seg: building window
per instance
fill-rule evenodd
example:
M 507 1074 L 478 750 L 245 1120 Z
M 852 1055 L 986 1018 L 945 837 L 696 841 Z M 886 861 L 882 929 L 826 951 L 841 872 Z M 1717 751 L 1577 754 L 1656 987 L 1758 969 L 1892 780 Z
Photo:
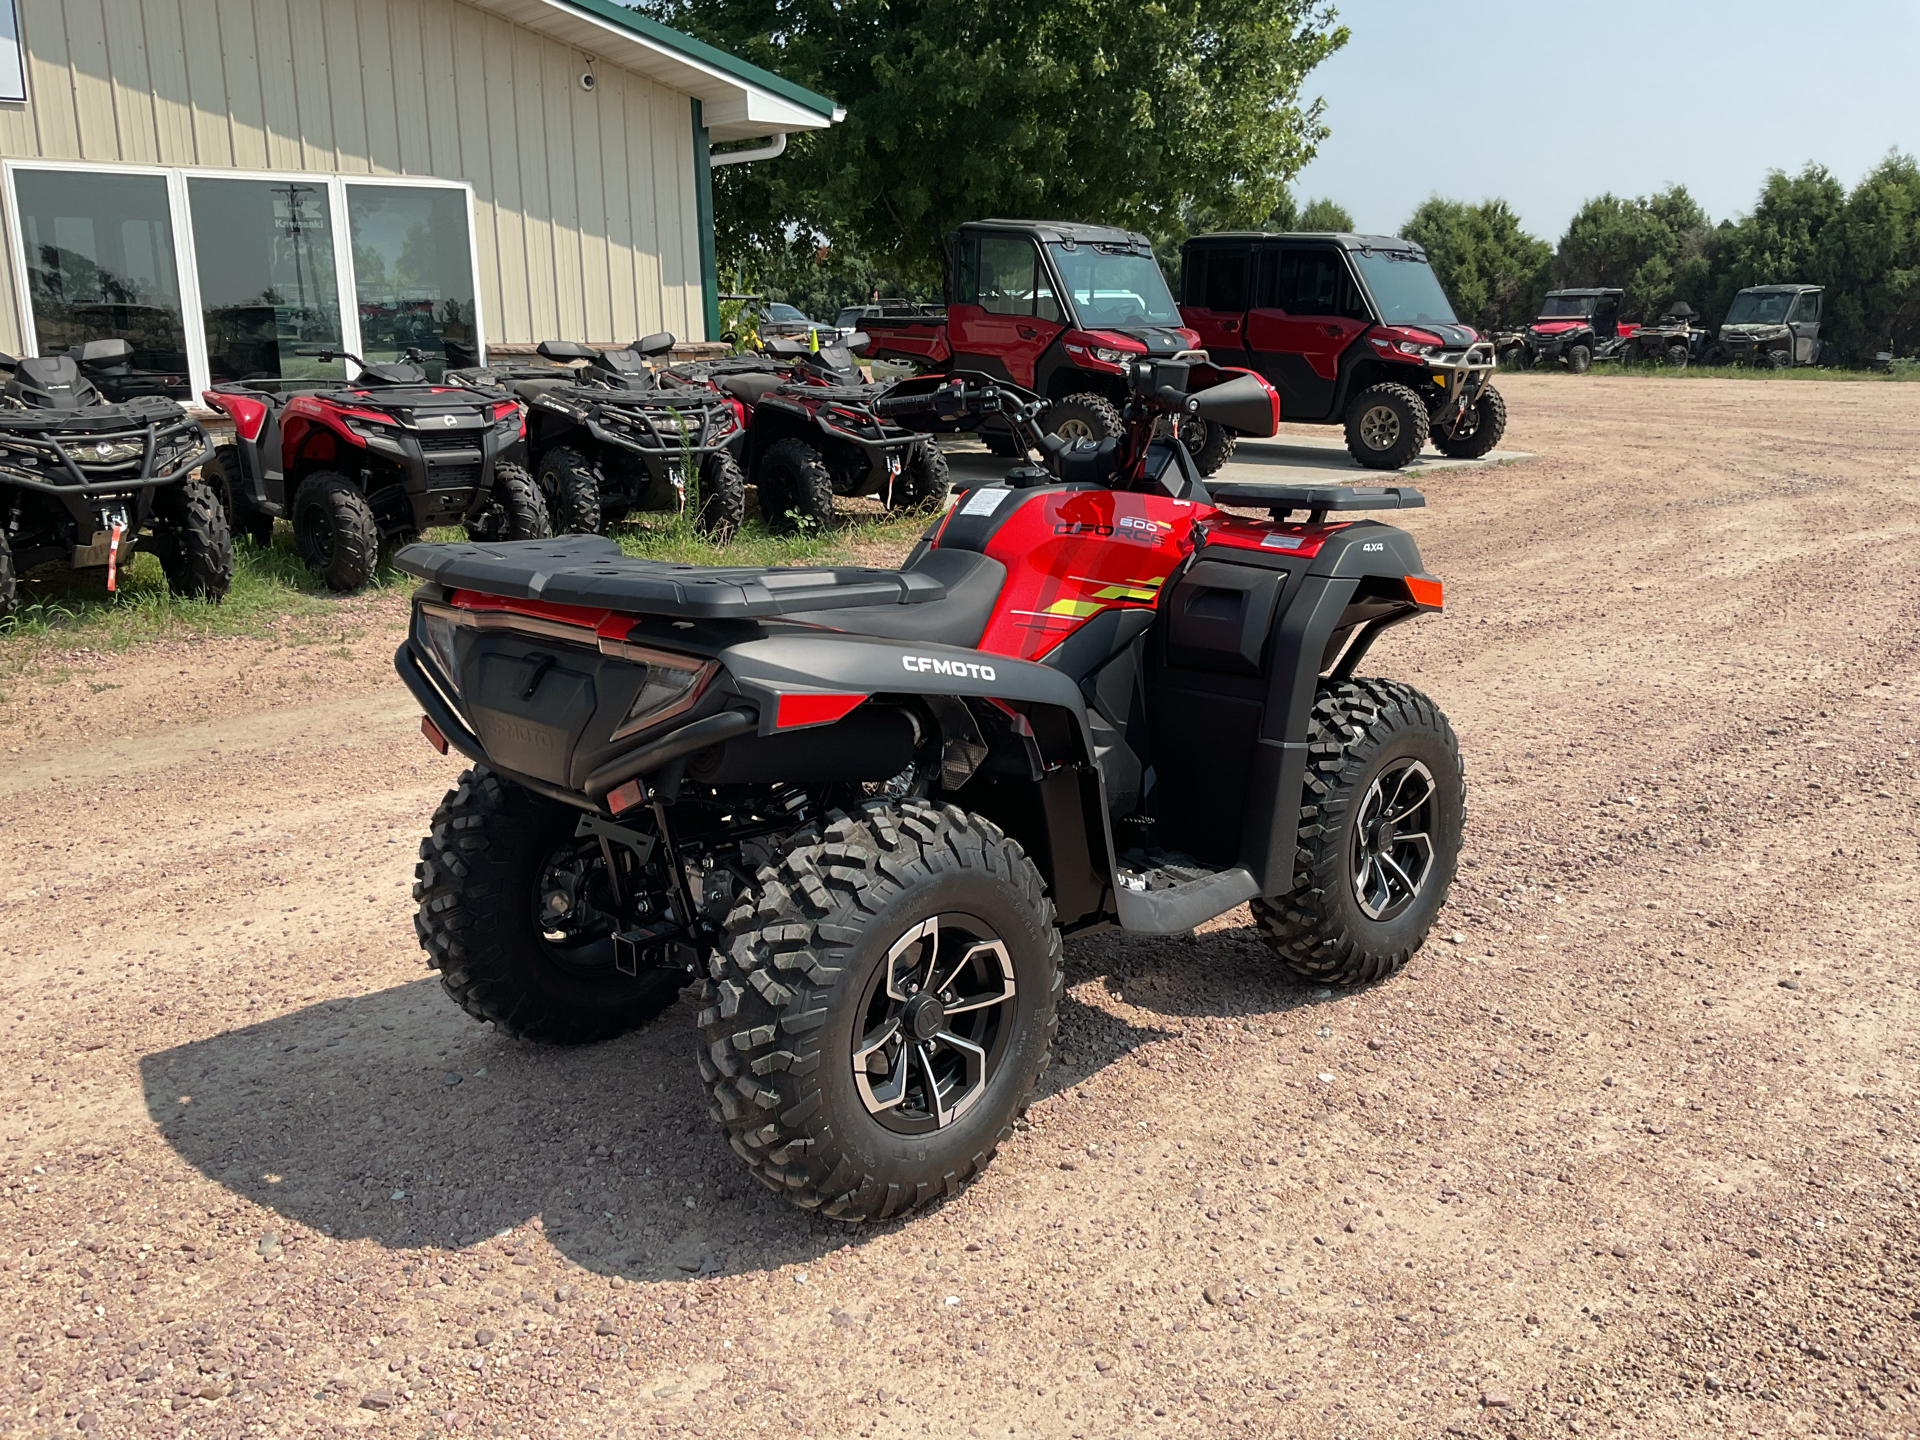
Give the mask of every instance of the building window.
M 297 354 L 302 347 L 342 347 L 339 285 L 335 267 L 330 198 L 327 185 L 296 177 L 275 181 L 194 176 L 188 186 L 209 377 L 212 382 L 294 379 L 344 379 L 344 363 Z
M 477 303 L 469 191 L 463 184 L 418 180 L 376 182 L 324 174 L 270 174 L 54 165 L 8 160 L 4 168 L 17 222 L 8 238 L 21 291 L 23 336 L 32 353 L 53 355 L 92 338 L 128 338 L 135 348 L 130 363 L 90 376 L 112 398 L 155 392 L 188 401 L 213 383 L 340 382 L 353 367 L 298 353 L 314 346 L 349 351 L 375 364 L 418 349 L 435 380 L 448 367 L 482 363 L 485 349 Z
M 184 399 L 191 395 L 173 217 L 167 180 L 161 175 L 21 169 L 16 174 L 16 200 L 28 300 L 39 354 L 59 353 L 88 339 L 125 338 L 134 348 L 129 361 L 89 376 L 113 400 L 148 392 Z
M 460 367 L 478 364 L 473 271 L 464 192 L 385 184 L 348 183 L 346 188 L 362 356 L 371 363 L 396 360 L 409 349 L 420 350 L 430 378 L 438 379 L 446 366 Z

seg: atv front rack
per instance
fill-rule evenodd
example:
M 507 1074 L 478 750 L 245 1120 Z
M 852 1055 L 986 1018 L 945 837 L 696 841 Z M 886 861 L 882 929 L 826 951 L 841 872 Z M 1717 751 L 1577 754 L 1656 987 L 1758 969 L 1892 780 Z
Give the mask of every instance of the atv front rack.
M 397 569 L 452 589 L 470 589 L 491 595 L 627 612 L 716 619 L 746 618 L 858 606 L 923 603 L 945 598 L 947 587 L 928 573 L 847 567 L 807 568 L 711 567 L 642 559 L 625 555 L 616 541 L 600 535 L 498 543 L 409 544 L 392 561 Z
M 1310 523 L 1318 523 L 1327 512 L 1417 508 L 1425 508 L 1424 494 L 1412 486 L 1367 487 L 1339 485 L 1290 485 L 1255 481 L 1208 482 L 1206 489 L 1215 504 L 1248 507 L 1269 506 L 1276 520 L 1284 520 L 1295 508 L 1309 511 Z

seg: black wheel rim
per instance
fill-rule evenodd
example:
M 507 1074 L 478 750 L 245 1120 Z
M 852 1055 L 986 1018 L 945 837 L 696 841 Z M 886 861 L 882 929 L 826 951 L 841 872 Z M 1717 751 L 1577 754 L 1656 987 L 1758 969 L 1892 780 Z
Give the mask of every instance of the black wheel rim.
M 1372 781 L 1359 808 L 1350 839 L 1350 875 L 1357 905 L 1369 919 L 1382 922 L 1397 918 L 1418 900 L 1433 869 L 1434 852 L 1431 837 L 1436 788 L 1432 772 L 1418 760 L 1404 758 L 1390 762 Z
M 618 925 L 604 857 L 596 843 L 571 840 L 551 852 L 541 866 L 531 897 L 532 923 L 547 961 L 559 970 L 580 978 L 603 978 L 614 970 L 612 937 Z
M 323 567 L 331 563 L 335 549 L 332 518 L 326 506 L 319 504 L 308 504 L 302 516 L 304 533 L 313 560 Z
M 919 922 L 896 940 L 867 983 L 859 1008 L 850 1056 L 855 1086 L 867 1111 L 882 1126 L 897 1133 L 922 1134 L 946 1128 L 965 1117 L 988 1092 L 1010 1047 L 1016 991 L 1013 964 L 1005 943 L 986 922 L 970 915 L 947 913 Z

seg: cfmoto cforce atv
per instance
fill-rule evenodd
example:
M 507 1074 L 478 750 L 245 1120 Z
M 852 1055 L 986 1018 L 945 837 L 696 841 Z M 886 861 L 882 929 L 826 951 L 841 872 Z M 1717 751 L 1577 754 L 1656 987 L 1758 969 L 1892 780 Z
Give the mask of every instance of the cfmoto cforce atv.
M 746 441 L 745 413 L 728 397 L 710 388 L 660 382 L 647 360 L 671 352 L 675 337 L 662 331 L 611 351 L 567 341 L 543 341 L 537 352 L 547 360 L 577 367 L 558 375 L 550 368 L 517 367 L 503 376 L 528 409 L 528 444 L 536 477 L 557 533 L 597 533 L 634 510 L 661 511 L 686 507 L 689 474 L 695 486 L 695 524 L 717 538 L 733 534 L 745 516 L 745 479 L 738 460 Z
M 0 355 L 7 378 L 0 390 L 0 618 L 16 605 L 18 575 L 49 561 L 68 561 L 76 568 L 103 568 L 108 591 L 119 589 L 119 572 L 137 548 L 156 554 L 171 590 L 188 596 L 218 598 L 229 589 L 233 562 L 227 521 L 215 496 L 194 473 L 213 451 L 205 431 L 174 400 L 147 394 L 110 404 L 84 376 L 79 365 L 110 366 L 131 354 L 129 341 L 117 339 L 86 342 L 67 354 L 19 359 Z
M 1407 685 L 1356 673 L 1378 635 L 1443 603 L 1409 535 L 1358 513 L 1422 503 L 1414 490 L 1206 483 L 1165 417 L 1188 416 L 1271 435 L 1278 401 L 1259 377 L 1186 362 L 1142 362 L 1130 372 L 1123 435 L 1075 445 L 1038 430 L 1047 402 L 980 376 L 931 377 L 875 404 L 882 415 L 992 416 L 1056 461 L 971 490 L 932 525 L 899 570 L 702 568 L 628 558 L 606 539 L 408 547 L 395 563 L 424 580 L 396 667 L 423 709 L 426 738 L 475 761 L 435 812 L 416 873 L 417 934 L 450 995 L 474 1016 L 527 1039 L 562 1044 L 598 1041 L 649 1021 L 698 980 L 701 1070 L 732 1146 L 759 1181 L 796 1203 L 848 1221 L 901 1214 L 956 1192 L 996 1153 L 1048 1061 L 1062 985 L 1062 936 L 1107 929 L 1176 935 L 1245 903 L 1284 968 L 1319 983 L 1363 984 L 1395 973 L 1421 944 L 1453 878 L 1463 815 L 1463 775 L 1452 730 L 1434 702 Z
M 714 386 L 738 401 L 747 415 L 746 469 L 757 488 L 762 518 L 776 531 L 824 527 L 832 522 L 834 497 L 876 495 L 891 509 L 942 505 L 949 492 L 948 465 L 934 439 L 881 416 L 873 403 L 891 390 L 890 385 L 865 381 L 849 347 L 865 340 L 858 334 L 812 348 L 802 341 L 767 340 L 759 358 L 742 357 L 675 368 L 681 378 Z
M 359 372 L 352 385 L 290 394 L 235 381 L 202 392 L 206 403 L 234 420 L 235 442 L 218 449 L 204 474 L 220 495 L 234 530 L 262 544 L 270 538 L 275 517 L 290 519 L 300 555 L 332 590 L 351 591 L 373 575 L 382 544 L 410 541 L 429 527 L 462 525 L 475 540 L 529 539 L 548 535 L 547 509 L 525 468 L 510 457 L 521 450 L 526 427 L 520 402 L 499 389 L 429 382 L 415 350 L 396 362 L 369 364 L 346 351 L 300 346 L 300 355 L 353 361 Z

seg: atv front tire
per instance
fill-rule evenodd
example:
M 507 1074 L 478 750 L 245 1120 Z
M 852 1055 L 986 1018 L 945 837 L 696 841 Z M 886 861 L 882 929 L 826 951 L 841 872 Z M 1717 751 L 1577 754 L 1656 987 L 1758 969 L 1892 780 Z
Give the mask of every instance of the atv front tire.
M 1765 351 L 1764 366 L 1770 370 L 1782 370 L 1790 367 L 1792 363 L 1792 357 L 1789 351 L 1783 348 L 1776 348 Z
M 744 520 L 746 503 L 744 475 L 732 455 L 723 450 L 710 452 L 701 462 L 698 475 L 698 508 L 695 519 L 696 529 L 714 539 L 725 540 L 737 532 Z
M 1183 428 L 1182 438 L 1193 458 L 1197 469 L 1203 477 L 1210 477 L 1216 473 L 1233 457 L 1237 444 L 1237 437 L 1233 431 L 1216 422 L 1194 420 Z
M 1308 771 L 1303 794 L 1292 892 L 1251 902 L 1262 938 L 1287 968 L 1302 979 L 1324 984 L 1353 985 L 1377 981 L 1397 972 L 1424 941 L 1454 878 L 1464 818 L 1464 778 L 1455 737 L 1445 716 L 1429 698 L 1409 686 L 1377 678 L 1323 682 L 1311 711 Z
M 673 1004 L 689 976 L 678 968 L 643 968 L 637 976 L 616 968 L 611 937 L 547 932 L 544 905 L 557 858 L 570 862 L 584 848 L 589 866 L 598 852 L 594 842 L 573 840 L 581 812 L 515 786 L 481 765 L 466 771 L 434 812 L 429 835 L 421 842 L 413 892 L 416 935 L 449 996 L 478 1021 L 492 1021 L 498 1030 L 532 1042 L 569 1045 L 609 1039 L 645 1024 Z M 578 890 L 588 893 L 583 870 Z
M 936 511 L 944 506 L 950 493 L 949 465 L 945 454 L 931 437 L 927 437 L 907 458 L 900 474 L 893 482 L 891 501 L 894 510 L 922 509 Z
M 588 459 L 570 447 L 556 446 L 540 457 L 538 487 L 549 510 L 553 534 L 598 534 L 604 526 L 598 471 Z
M 829 821 L 762 870 L 727 920 L 732 942 L 712 962 L 703 992 L 701 1069 L 730 1143 L 758 1180 L 796 1204 L 835 1219 L 859 1221 L 900 1215 L 954 1194 L 985 1167 L 1022 1113 L 1049 1058 L 1062 986 L 1061 942 L 1042 878 L 1021 847 L 990 822 L 951 806 L 874 799 Z
M 1345 419 L 1346 444 L 1352 458 L 1367 469 L 1399 470 L 1418 456 L 1428 441 L 1431 419 L 1423 399 L 1408 387 L 1393 383 L 1381 383 L 1360 392 L 1349 405 Z
M 217 496 L 226 515 L 230 536 L 247 538 L 257 545 L 266 546 L 271 542 L 274 517 L 254 509 L 248 500 L 244 488 L 242 465 L 237 445 L 222 445 L 200 469 L 200 477 Z
M 189 479 L 161 489 L 155 499 L 155 533 L 153 545 L 170 588 L 177 595 L 218 600 L 226 595 L 232 580 L 234 563 L 227 517 L 214 489 L 201 479 Z
M 339 472 L 317 471 L 300 484 L 294 496 L 292 519 L 296 546 L 303 559 L 332 591 L 349 592 L 365 584 L 374 574 L 380 547 L 378 524 L 361 491 Z
M 761 458 L 757 472 L 761 512 L 769 528 L 776 533 L 825 530 L 832 524 L 834 493 L 831 474 L 819 452 L 802 440 L 790 438 L 775 442 Z
M 1054 401 L 1043 415 L 1043 429 L 1048 433 L 1059 435 L 1068 440 L 1087 439 L 1096 444 L 1109 437 L 1117 437 L 1123 434 L 1124 425 L 1118 409 L 1107 399 L 1097 394 L 1080 393 Z
M 1566 360 L 1569 370 L 1575 374 L 1584 374 L 1590 370 L 1592 359 L 1592 351 L 1586 344 L 1576 344 L 1569 347 L 1566 352 Z
M 1478 459 L 1492 451 L 1502 438 L 1507 421 L 1507 413 L 1503 398 L 1495 388 L 1487 385 L 1456 423 L 1450 434 L 1435 437 L 1435 443 L 1442 453 L 1452 458 Z

